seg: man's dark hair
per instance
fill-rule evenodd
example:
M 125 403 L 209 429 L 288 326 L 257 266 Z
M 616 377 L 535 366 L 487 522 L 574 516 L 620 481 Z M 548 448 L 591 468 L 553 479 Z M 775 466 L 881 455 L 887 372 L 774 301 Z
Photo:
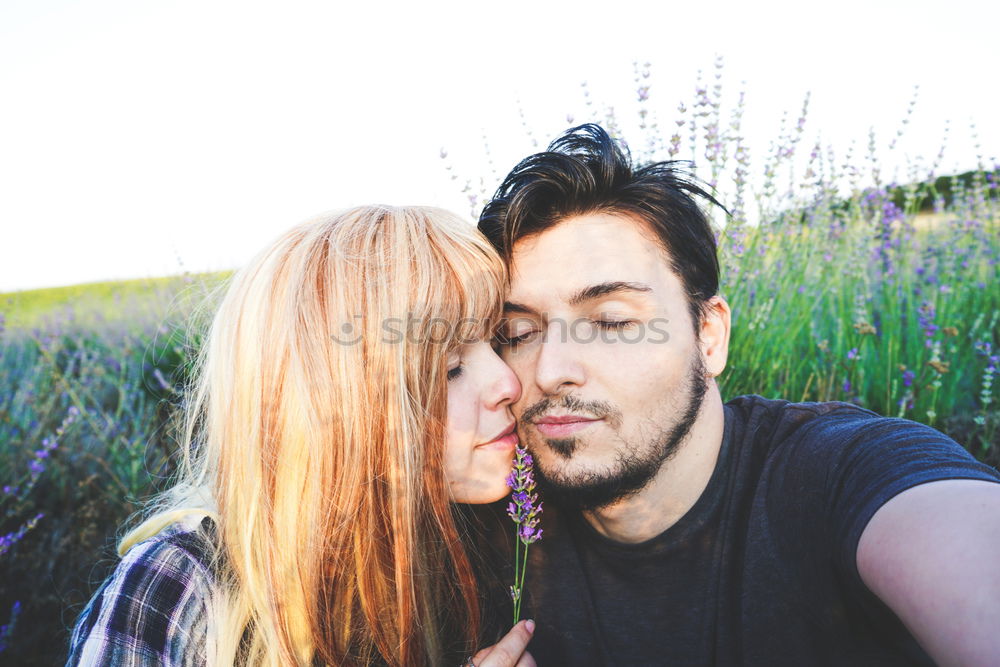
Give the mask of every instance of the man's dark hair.
M 508 263 L 516 242 L 554 227 L 567 217 L 600 212 L 633 216 L 645 222 L 658 239 L 670 260 L 670 267 L 682 280 L 696 333 L 707 301 L 718 292 L 719 272 L 715 236 L 708 220 L 694 198 L 699 197 L 725 210 L 715 198 L 698 185 L 685 162 L 667 161 L 634 168 L 628 148 L 620 145 L 601 127 L 595 124 L 586 124 L 570 129 L 553 141 L 546 151 L 526 157 L 509 173 L 481 214 L 478 226 Z

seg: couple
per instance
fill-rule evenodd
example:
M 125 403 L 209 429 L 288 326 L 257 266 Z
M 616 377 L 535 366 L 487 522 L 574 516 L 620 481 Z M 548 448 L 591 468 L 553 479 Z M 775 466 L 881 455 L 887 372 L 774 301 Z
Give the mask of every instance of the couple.
M 180 480 L 120 544 L 123 560 L 76 621 L 69 664 L 157 664 L 612 665 L 995 664 L 1000 656 L 1000 570 L 991 565 L 1000 548 L 1000 475 L 929 426 L 879 416 L 846 403 L 798 404 L 743 395 L 723 404 L 715 379 L 725 368 L 730 330 L 730 308 L 720 296 L 714 234 L 696 199 L 715 202 L 672 164 L 633 167 L 626 152 L 597 125 L 576 127 L 513 169 L 481 216 L 478 231 L 438 209 L 366 207 L 314 220 L 291 230 L 234 276 L 212 324 L 189 402 Z M 530 549 L 524 605 L 532 619 L 504 629 L 495 621 L 511 608 L 489 596 L 492 579 L 512 579 L 489 562 L 512 528 L 473 506 L 503 499 L 517 437 L 535 455 L 535 470 L 546 504 L 543 539 Z

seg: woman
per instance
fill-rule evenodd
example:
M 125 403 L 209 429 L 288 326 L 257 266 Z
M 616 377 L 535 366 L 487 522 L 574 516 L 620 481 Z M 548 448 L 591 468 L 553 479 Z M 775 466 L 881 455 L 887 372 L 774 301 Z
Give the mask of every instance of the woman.
M 287 232 L 232 278 L 205 340 L 186 416 L 179 481 L 156 502 L 147 519 L 120 541 L 121 563 L 83 612 L 74 630 L 69 664 L 458 665 L 480 645 L 480 599 L 460 517 L 452 503 L 488 503 L 504 497 L 516 437 L 509 405 L 519 397 L 518 380 L 489 347 L 490 335 L 500 315 L 506 278 L 501 260 L 471 225 L 444 211 L 431 208 L 364 207 L 317 218 Z M 524 651 L 533 624 L 521 622 L 500 643 L 465 660 L 480 667 L 535 664 Z

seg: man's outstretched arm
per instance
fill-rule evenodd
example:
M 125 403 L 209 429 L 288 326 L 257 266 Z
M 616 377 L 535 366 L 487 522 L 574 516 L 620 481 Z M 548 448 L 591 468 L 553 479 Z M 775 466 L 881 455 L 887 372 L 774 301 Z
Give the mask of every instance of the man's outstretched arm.
M 863 581 L 903 622 L 928 654 L 940 665 L 1000 665 L 1000 484 L 977 480 L 942 480 L 916 486 L 893 497 L 876 512 L 862 533 L 857 549 L 857 567 Z

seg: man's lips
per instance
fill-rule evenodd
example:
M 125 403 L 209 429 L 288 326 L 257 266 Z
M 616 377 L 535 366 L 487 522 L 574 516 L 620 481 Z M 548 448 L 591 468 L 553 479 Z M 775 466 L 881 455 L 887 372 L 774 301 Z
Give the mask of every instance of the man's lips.
M 575 415 L 566 415 L 564 416 L 546 416 L 534 420 L 535 427 L 543 436 L 551 438 L 565 437 L 583 429 L 596 422 L 603 421 L 599 418 L 594 418 Z

